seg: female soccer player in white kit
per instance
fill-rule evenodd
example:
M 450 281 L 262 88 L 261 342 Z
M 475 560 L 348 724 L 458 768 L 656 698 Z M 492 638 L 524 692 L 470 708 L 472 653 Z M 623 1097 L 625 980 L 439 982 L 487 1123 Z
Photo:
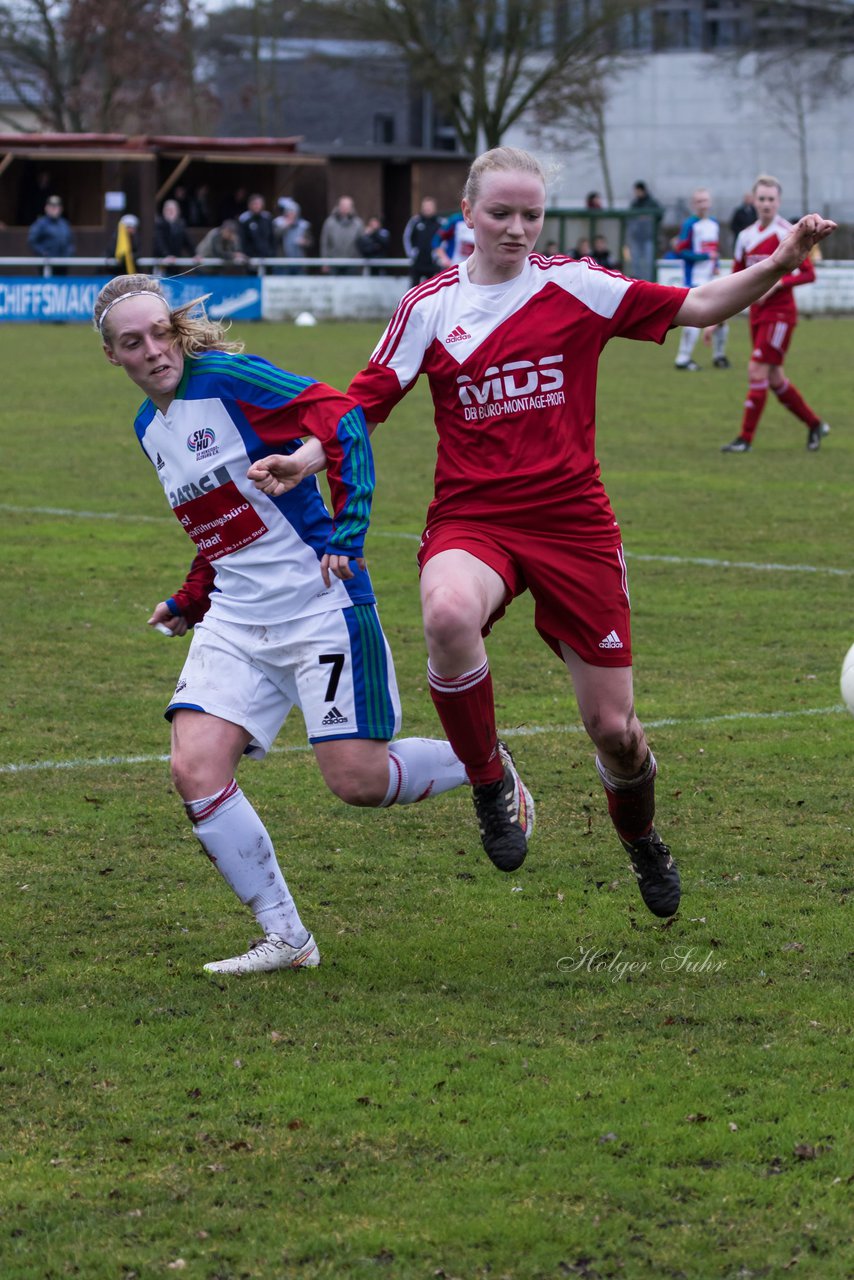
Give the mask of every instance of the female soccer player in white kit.
M 498 749 L 492 685 L 483 637 L 515 596 L 528 589 L 534 598 L 536 630 L 568 667 L 618 837 L 629 856 L 644 901 L 656 916 L 673 915 L 682 891 L 676 864 L 653 826 L 655 764 L 633 704 L 629 602 L 620 533 L 600 478 L 594 447 L 596 385 L 599 354 L 612 337 L 662 341 L 673 325 L 707 326 L 735 314 L 760 295 L 836 225 L 813 214 L 803 218 L 771 258 L 747 270 L 685 290 L 626 278 L 594 263 L 532 252 L 543 227 L 546 192 L 543 170 L 533 155 L 501 147 L 480 156 L 471 166 L 461 210 L 476 239 L 473 256 L 405 294 L 368 364 L 349 386 L 371 425 L 384 420 L 423 372 L 429 380 L 439 440 L 433 498 L 420 548 L 421 588 L 431 694 L 449 740 L 468 772 L 485 849 L 497 867 L 512 872 L 527 852 L 525 789 Z M 310 440 L 294 457 L 261 459 L 254 471 L 267 471 L 266 492 L 278 493 L 296 478 L 323 465 L 321 443 Z
M 171 774 L 202 847 L 240 900 L 251 908 L 265 936 L 245 953 L 204 967 L 212 972 L 233 974 L 317 966 L 320 952 L 303 924 L 279 867 L 270 837 L 233 775 L 243 754 L 264 757 L 294 704 L 300 707 L 321 773 L 330 789 L 349 804 L 384 807 L 437 795 L 466 781 L 465 770 L 445 741 L 425 739 L 390 740 L 400 726 L 400 707 L 391 655 L 381 627 L 362 553 L 375 477 L 363 413 L 351 398 L 321 383 L 286 372 L 258 357 L 247 355 L 192 303 L 172 311 L 157 279 L 139 275 L 117 277 L 101 289 L 93 314 L 109 362 L 122 368 L 147 397 L 136 417 L 135 431 L 178 519 L 198 548 L 191 572 L 180 591 L 156 607 L 149 623 L 181 634 L 197 623 L 184 667 L 166 714 L 172 725 Z M 312 478 L 278 499 L 262 494 L 246 473 L 271 447 L 292 450 L 310 432 L 325 446 L 334 513 L 331 518 Z

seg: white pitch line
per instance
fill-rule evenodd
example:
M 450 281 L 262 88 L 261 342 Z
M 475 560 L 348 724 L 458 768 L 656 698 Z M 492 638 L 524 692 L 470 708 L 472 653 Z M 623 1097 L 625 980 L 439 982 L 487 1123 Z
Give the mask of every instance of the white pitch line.
M 114 513 L 52 507 L 28 507 L 5 504 L 0 504 L 0 511 L 12 514 L 37 515 L 43 515 L 84 519 L 152 523 L 166 523 L 170 517 L 160 516 L 151 516 L 142 514 Z
M 645 554 L 625 551 L 626 557 L 641 561 L 668 563 L 681 565 L 688 564 L 716 568 L 732 568 L 759 571 L 823 574 L 838 576 L 854 576 L 854 569 L 796 564 L 749 562 L 743 562 L 703 557 L 680 557 L 671 555 Z
M 653 562 L 678 565 L 693 565 L 702 567 L 745 570 L 765 572 L 802 573 L 835 576 L 854 576 L 854 568 L 843 568 L 797 564 L 745 562 L 707 557 L 682 557 L 669 554 L 647 554 L 625 550 L 626 558 L 644 562 Z M 171 523 L 170 517 L 67 509 L 51 507 L 30 507 L 0 504 L 0 511 L 12 514 L 28 514 L 98 520 L 152 523 Z M 401 539 L 418 542 L 422 535 L 400 531 L 375 530 L 371 528 L 369 537 Z
M 785 711 L 727 713 L 709 717 L 687 718 L 666 717 L 643 722 L 645 729 L 707 726 L 744 721 L 773 721 L 803 717 L 815 717 L 839 714 L 847 710 L 840 704 L 828 707 Z M 168 762 L 168 754 L 153 755 L 96 757 L 64 761 L 44 761 L 0 765 L 0 774 L 22 774 L 35 772 L 66 771 L 82 769 Z M 546 726 L 527 726 L 499 729 L 500 737 L 528 737 L 552 734 L 560 736 L 580 734 L 586 732 L 581 724 Z M 271 754 L 307 753 L 311 749 L 307 744 L 273 748 Z

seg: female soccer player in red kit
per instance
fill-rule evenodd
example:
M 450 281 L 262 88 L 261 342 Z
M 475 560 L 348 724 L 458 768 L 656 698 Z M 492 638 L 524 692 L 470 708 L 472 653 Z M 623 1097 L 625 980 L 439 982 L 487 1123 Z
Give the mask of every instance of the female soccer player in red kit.
M 783 363 L 797 323 L 797 307 L 793 294 L 793 288 L 815 281 L 815 271 L 809 256 L 777 281 L 750 308 L 752 350 L 748 368 L 749 387 L 739 436 L 721 448 L 726 453 L 745 453 L 750 451 L 770 389 L 784 406 L 807 427 L 806 448 L 811 451 L 818 450 L 823 436 L 831 430 L 804 400 L 799 391 L 786 377 Z M 733 270 L 740 271 L 772 254 L 791 229 L 791 224 L 779 216 L 781 186 L 776 178 L 763 174 L 754 183 L 753 196 L 758 216 L 757 221 L 743 230 L 737 238 L 734 251 Z
M 655 763 L 633 705 L 629 600 L 620 532 L 603 487 L 594 450 L 597 367 L 602 347 L 615 336 L 661 342 L 673 325 L 707 326 L 735 314 L 763 293 L 836 225 L 813 214 L 803 218 L 768 261 L 689 290 L 629 279 L 593 263 L 532 252 L 543 227 L 547 183 L 539 162 L 527 152 L 500 147 L 477 158 L 470 171 L 460 207 L 477 246 L 470 258 L 411 290 L 403 298 L 365 369 L 354 378 L 349 393 L 362 404 L 370 425 L 384 420 L 422 372 L 429 380 L 439 441 L 433 498 L 420 548 L 421 590 L 431 693 L 441 722 L 471 781 L 484 847 L 499 869 L 514 871 L 527 854 L 527 794 L 513 766 L 499 751 L 491 677 L 483 638 L 514 597 L 528 588 L 534 598 L 536 630 L 567 665 L 618 836 L 629 855 L 645 904 L 658 916 L 671 916 L 680 902 L 677 866 L 653 825 Z M 320 442 L 310 441 L 289 458 L 263 458 L 254 469 L 255 482 L 274 494 L 323 464 Z

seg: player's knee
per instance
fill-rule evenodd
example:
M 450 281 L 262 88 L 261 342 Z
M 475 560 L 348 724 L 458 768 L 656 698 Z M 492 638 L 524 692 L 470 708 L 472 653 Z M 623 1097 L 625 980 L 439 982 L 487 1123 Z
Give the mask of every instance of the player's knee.
M 373 771 L 350 771 L 326 776 L 326 782 L 333 794 L 346 804 L 357 807 L 378 807 L 384 799 L 388 790 L 388 774 L 387 769 L 382 775 Z
M 606 710 L 598 713 L 586 725 L 587 731 L 598 751 L 620 764 L 620 772 L 632 773 L 640 765 L 645 757 L 647 748 L 642 727 L 633 713 L 627 719 L 624 713 Z
M 446 650 L 468 645 L 480 636 L 480 620 L 472 606 L 472 600 L 453 586 L 434 588 L 424 602 L 424 626 L 428 649 L 438 648 Z
M 330 791 L 346 804 L 355 805 L 357 809 L 374 809 L 383 802 L 388 790 L 388 757 L 384 756 L 382 766 L 374 768 L 371 764 L 362 764 L 357 767 L 332 768 L 326 767 L 323 772 L 324 780 Z
M 213 778 L 202 762 L 193 757 L 173 750 L 170 762 L 170 771 L 173 784 L 178 794 L 185 802 L 214 794 L 218 790 L 217 779 Z

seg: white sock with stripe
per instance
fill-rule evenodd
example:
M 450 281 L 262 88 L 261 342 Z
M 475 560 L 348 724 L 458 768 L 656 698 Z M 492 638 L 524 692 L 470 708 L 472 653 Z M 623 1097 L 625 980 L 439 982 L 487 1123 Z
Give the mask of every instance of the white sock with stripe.
M 410 804 L 448 791 L 468 782 L 466 771 L 447 741 L 424 738 L 396 739 L 389 744 L 389 789 L 380 807 L 389 807 L 396 804 Z
M 675 362 L 678 365 L 687 364 L 691 359 L 695 345 L 700 333 L 700 328 L 687 327 L 683 327 L 678 350 Z
M 219 794 L 185 803 L 185 809 L 204 851 L 240 901 L 251 909 L 265 935 L 275 932 L 293 946 L 301 946 L 308 936 L 279 866 L 270 836 L 254 809 L 233 779 Z

